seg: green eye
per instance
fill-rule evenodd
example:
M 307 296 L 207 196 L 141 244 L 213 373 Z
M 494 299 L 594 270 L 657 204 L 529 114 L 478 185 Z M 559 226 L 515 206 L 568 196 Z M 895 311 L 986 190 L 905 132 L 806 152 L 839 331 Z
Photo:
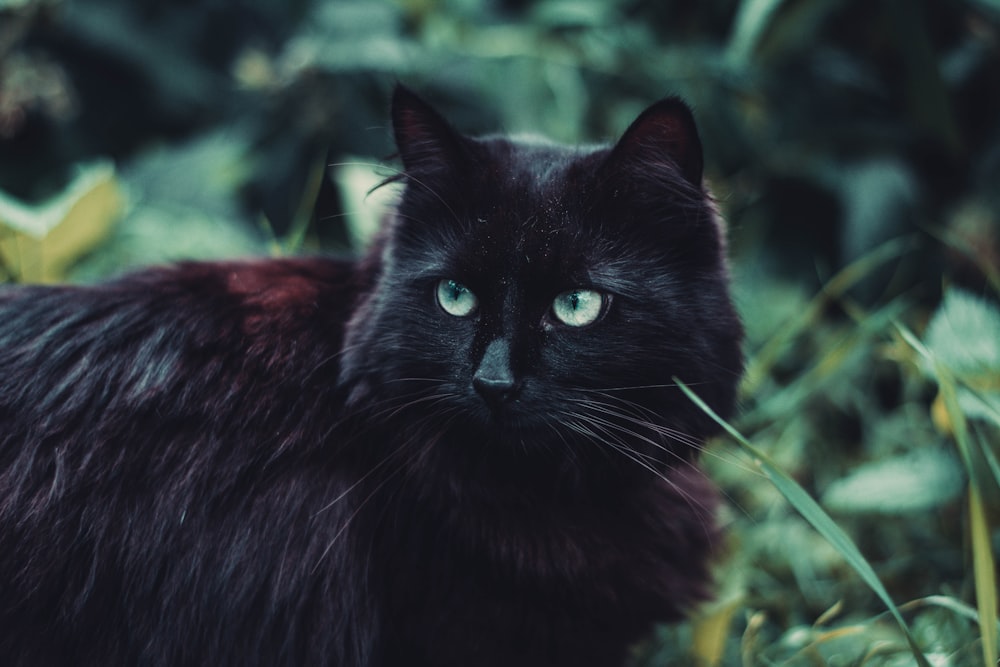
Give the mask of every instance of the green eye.
M 562 293 L 555 298 L 552 307 L 553 314 L 559 321 L 569 326 L 580 327 L 591 324 L 599 318 L 602 312 L 604 304 L 604 297 L 597 291 L 585 289 L 578 289 Z
M 439 281 L 437 288 L 437 300 L 444 311 L 455 317 L 465 317 L 473 313 L 478 305 L 478 298 L 467 287 L 453 280 L 446 280 Z

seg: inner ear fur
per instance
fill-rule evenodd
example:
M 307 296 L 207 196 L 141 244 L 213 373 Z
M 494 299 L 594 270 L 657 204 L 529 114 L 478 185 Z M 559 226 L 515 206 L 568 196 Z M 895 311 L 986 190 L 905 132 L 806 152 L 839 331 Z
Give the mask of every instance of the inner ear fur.
M 403 85 L 397 85 L 393 93 L 391 115 L 395 140 L 406 174 L 431 174 L 450 169 L 460 169 L 466 160 L 465 142 L 462 136 L 428 103 Z
M 703 171 L 703 152 L 694 117 L 689 107 L 678 97 L 668 97 L 654 104 L 641 113 L 625 132 L 612 150 L 609 161 L 613 167 L 622 168 L 645 165 L 662 165 L 664 160 L 669 161 L 686 181 L 697 188 L 701 188 Z

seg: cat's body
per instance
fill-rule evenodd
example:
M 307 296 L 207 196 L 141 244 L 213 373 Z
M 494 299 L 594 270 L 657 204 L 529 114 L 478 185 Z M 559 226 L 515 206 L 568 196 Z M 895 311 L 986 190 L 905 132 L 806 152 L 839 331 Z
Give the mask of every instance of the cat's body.
M 409 91 L 397 90 L 393 123 L 408 183 L 398 210 L 366 259 L 356 263 L 329 259 L 190 264 L 138 273 L 107 284 L 80 288 L 12 288 L 0 292 L 0 663 L 18 665 L 331 665 L 343 667 L 608 666 L 623 664 L 629 646 L 661 621 L 675 620 L 706 595 L 714 492 L 691 464 L 710 423 L 671 384 L 674 375 L 692 384 L 722 413 L 730 411 L 740 367 L 740 327 L 728 301 L 722 234 L 701 183 L 700 147 L 688 111 L 671 99 L 647 110 L 614 148 L 578 149 L 459 136 Z

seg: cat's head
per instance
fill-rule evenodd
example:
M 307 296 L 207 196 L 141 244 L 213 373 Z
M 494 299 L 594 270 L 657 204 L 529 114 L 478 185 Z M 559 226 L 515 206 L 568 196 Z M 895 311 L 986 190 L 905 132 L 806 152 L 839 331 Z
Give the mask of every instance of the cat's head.
M 377 275 L 348 326 L 340 376 L 354 406 L 429 441 L 461 439 L 473 459 L 479 449 L 514 457 L 550 457 L 659 468 L 678 459 L 688 460 L 699 443 L 714 430 L 711 422 L 672 384 L 675 376 L 689 384 L 721 415 L 731 414 L 741 367 L 741 327 L 729 299 L 723 228 L 702 181 L 702 151 L 692 114 L 679 99 L 664 99 L 645 110 L 614 145 L 570 148 L 539 141 L 464 137 L 413 93 L 400 86 L 393 95 L 392 120 L 405 186 L 398 206 L 370 260 Z

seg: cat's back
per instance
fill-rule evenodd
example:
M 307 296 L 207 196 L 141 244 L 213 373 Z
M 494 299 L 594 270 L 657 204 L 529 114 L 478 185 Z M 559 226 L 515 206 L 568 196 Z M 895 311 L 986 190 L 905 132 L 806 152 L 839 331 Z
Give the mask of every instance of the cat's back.
M 330 393 L 335 383 L 343 326 L 354 300 L 354 268 L 350 262 L 322 259 L 190 263 L 132 273 L 111 282 L 89 286 L 40 286 L 4 287 L 0 292 L 0 450 L 0 463 L 8 461 L 14 450 L 82 440 L 98 444 L 124 443 L 128 430 L 143 429 L 165 433 L 199 424 L 203 428 L 234 428 L 241 424 L 254 424 L 259 413 L 273 415 L 283 401 L 289 404 L 283 413 L 294 415 L 310 395 Z M 132 438 L 136 447 L 154 438 Z
M 286 629 L 288 640 L 274 647 L 264 629 L 284 627 L 317 611 L 309 571 L 285 570 L 279 554 L 296 554 L 304 563 L 337 562 L 328 551 L 343 507 L 333 504 L 348 484 L 330 457 L 335 423 L 341 418 L 336 383 L 343 326 L 356 296 L 354 265 L 324 258 L 186 264 L 147 270 L 94 286 L 29 286 L 0 288 L 0 544 L 19 546 L 0 552 L 0 654 L 15 657 L 17 664 L 89 664 L 86 650 L 122 664 L 181 664 L 185 645 L 202 655 L 226 655 L 219 641 L 249 623 L 259 659 L 306 654 L 305 640 Z M 219 603 L 185 603 L 191 590 Z M 170 640 L 170 633 L 189 637 L 182 645 Z M 129 633 L 145 638 L 132 645 Z
M 347 262 L 323 259 L 261 260 L 219 263 L 189 263 L 132 273 L 111 282 L 89 286 L 5 286 L 0 292 L 0 418 L 8 427 L 26 413 L 52 416 L 85 402 L 93 408 L 103 405 L 136 411 L 151 401 L 223 401 L 245 381 L 283 383 L 303 382 L 326 366 L 336 366 L 343 324 L 353 302 L 353 266 Z

